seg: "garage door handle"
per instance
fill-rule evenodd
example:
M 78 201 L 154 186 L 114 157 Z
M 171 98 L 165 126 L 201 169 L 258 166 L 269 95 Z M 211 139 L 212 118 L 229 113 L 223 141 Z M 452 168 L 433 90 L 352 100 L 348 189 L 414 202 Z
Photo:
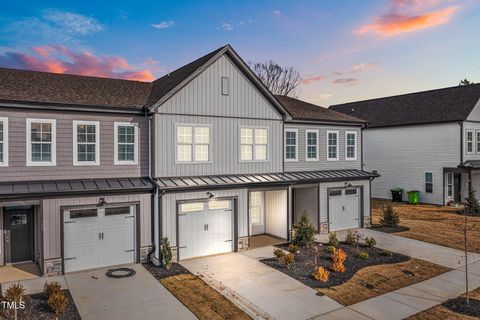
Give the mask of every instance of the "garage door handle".
M 134 218 L 134 216 L 125 216 L 125 218 Z
M 132 252 L 136 250 L 133 249 L 131 250 L 125 250 L 125 252 Z
M 232 242 L 234 240 L 226 240 L 223 242 Z
M 184 249 L 188 247 L 186 246 L 183 246 L 179 247 L 179 249 Z
M 77 221 L 66 221 L 63 223 L 75 223 Z
M 77 258 L 75 257 L 69 257 L 71 258 L 67 258 L 63 259 L 66 261 L 67 260 L 73 260 Z

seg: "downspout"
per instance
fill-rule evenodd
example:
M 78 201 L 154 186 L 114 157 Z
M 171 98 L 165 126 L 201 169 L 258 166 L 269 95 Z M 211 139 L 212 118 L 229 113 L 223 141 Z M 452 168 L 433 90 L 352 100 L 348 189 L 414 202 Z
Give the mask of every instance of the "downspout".
M 361 171 L 365 170 L 364 169 L 364 130 L 366 125 L 364 123 L 361 128 Z
M 464 151 L 463 130 L 463 121 L 461 121 L 459 122 L 460 128 L 460 164 L 463 164 L 463 160 L 464 156 L 463 157 Z
M 152 126 L 151 127 L 152 118 L 149 114 L 148 108 L 144 108 L 144 115 L 146 119 L 147 117 L 148 123 L 148 176 L 150 180 L 155 186 L 154 190 L 154 194 L 152 195 L 151 208 L 151 223 L 153 223 L 155 215 L 156 203 L 155 199 L 158 195 L 158 187 L 155 180 L 152 175 L 152 148 L 151 144 Z M 151 227 L 151 247 L 147 253 L 146 259 L 146 263 L 151 263 L 151 256 L 155 251 L 155 244 L 154 229 L 155 228 Z

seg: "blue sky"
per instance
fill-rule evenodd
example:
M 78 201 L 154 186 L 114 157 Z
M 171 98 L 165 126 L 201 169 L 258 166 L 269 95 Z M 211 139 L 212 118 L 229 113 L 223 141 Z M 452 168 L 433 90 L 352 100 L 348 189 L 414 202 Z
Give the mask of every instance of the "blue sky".
M 291 1 L 62 1 L 61 5 L 56 1 L 31 1 L 3 2 L 0 6 L 0 66 L 7 67 L 145 80 L 157 77 L 227 43 L 231 44 L 246 61 L 263 61 L 271 59 L 282 65 L 295 67 L 302 74 L 304 81 L 300 88 L 300 98 L 325 106 L 337 103 L 456 85 L 463 77 L 480 83 L 480 2 L 472 0 L 400 0 Z

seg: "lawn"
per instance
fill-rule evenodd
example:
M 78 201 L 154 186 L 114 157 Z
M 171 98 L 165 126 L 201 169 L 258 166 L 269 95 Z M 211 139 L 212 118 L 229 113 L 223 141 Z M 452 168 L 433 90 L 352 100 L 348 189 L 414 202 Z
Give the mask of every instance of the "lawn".
M 379 220 L 381 209 L 384 204 L 391 203 L 400 216 L 400 226 L 408 229 L 408 230 L 395 233 L 396 235 L 462 250 L 464 249 L 463 234 L 462 226 L 464 217 L 457 212 L 460 209 L 448 207 L 431 205 L 409 205 L 405 203 L 397 203 L 380 200 L 372 200 L 372 223 L 377 224 Z M 468 251 L 473 252 L 480 253 L 480 237 L 476 236 L 480 231 L 480 217 L 468 217 L 469 225 L 472 229 L 469 233 L 468 242 Z

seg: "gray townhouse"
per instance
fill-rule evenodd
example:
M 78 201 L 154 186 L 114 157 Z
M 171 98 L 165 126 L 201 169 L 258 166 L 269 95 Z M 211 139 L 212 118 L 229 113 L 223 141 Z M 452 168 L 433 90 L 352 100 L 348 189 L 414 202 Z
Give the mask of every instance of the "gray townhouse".
M 150 83 L 144 82 L 6 69 L 0 69 L 0 229 L 0 265 L 27 262 L 36 262 L 43 274 L 50 275 L 141 261 L 150 257 L 155 263 L 160 260 L 159 243 L 163 237 L 169 238 L 177 260 L 242 250 L 262 245 L 259 236 L 286 241 L 299 214 L 306 210 L 319 233 L 370 225 L 370 184 L 379 175 L 364 170 L 362 138 L 365 122 L 356 117 L 316 106 L 296 99 L 274 95 L 264 86 L 232 48 L 228 44 Z
M 376 172 L 382 175 L 372 183 L 372 197 L 389 199 L 391 188 L 399 187 L 405 190 L 420 190 L 420 202 L 441 205 L 456 203 L 464 200 L 470 190 L 480 191 L 480 84 L 474 84 L 433 90 L 331 106 L 330 109 L 367 120 L 368 124 L 364 130 L 364 169 Z M 404 201 L 406 196 L 404 191 Z

